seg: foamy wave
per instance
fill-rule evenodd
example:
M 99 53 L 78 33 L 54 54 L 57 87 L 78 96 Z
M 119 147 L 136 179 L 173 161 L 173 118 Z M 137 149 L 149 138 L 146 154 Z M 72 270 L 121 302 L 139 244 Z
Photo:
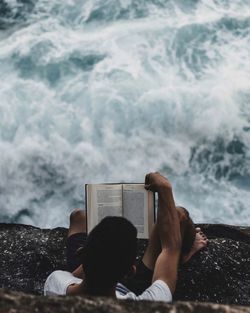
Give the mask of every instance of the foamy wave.
M 159 169 L 173 181 L 177 202 L 189 208 L 195 220 L 202 222 L 219 222 L 241 224 L 249 224 L 250 218 L 248 207 L 249 197 L 247 191 L 250 183 L 249 162 L 250 127 L 249 90 L 250 72 L 249 48 L 250 32 L 250 11 L 247 1 L 162 1 L 63 1 L 49 1 L 41 0 L 36 2 L 20 1 L 5 1 L 5 6 L 0 12 L 0 28 L 5 29 L 0 38 L 0 117 L 0 168 L 1 172 L 0 191 L 1 220 L 27 223 L 47 227 L 67 225 L 69 211 L 75 207 L 84 207 L 84 184 L 92 182 L 143 181 L 145 172 Z

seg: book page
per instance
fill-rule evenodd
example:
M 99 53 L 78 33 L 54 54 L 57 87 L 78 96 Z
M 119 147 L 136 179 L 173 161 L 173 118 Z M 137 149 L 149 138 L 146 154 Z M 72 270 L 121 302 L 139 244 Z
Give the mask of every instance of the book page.
M 149 200 L 149 191 L 145 190 L 144 184 L 123 184 L 123 216 L 132 222 L 137 229 L 138 233 L 138 238 L 149 238 L 149 207 L 151 206 L 151 202 Z M 151 210 L 150 212 L 150 221 L 151 219 Z
M 88 192 L 88 199 L 89 197 L 91 202 L 88 206 L 88 232 L 92 230 L 92 228 L 98 224 L 104 217 L 109 216 L 122 216 L 122 184 L 101 184 L 99 185 L 88 185 L 88 190 L 91 190 L 91 192 Z

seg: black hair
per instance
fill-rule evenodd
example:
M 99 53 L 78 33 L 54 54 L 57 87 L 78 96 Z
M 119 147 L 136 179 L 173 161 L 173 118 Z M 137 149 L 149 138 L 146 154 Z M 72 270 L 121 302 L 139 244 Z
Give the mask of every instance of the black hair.
M 129 272 L 136 259 L 137 247 L 137 231 L 133 224 L 123 217 L 105 217 L 88 235 L 85 246 L 82 251 L 81 255 L 82 265 L 84 270 L 86 285 L 86 292 L 93 294 L 97 294 L 112 287 Z

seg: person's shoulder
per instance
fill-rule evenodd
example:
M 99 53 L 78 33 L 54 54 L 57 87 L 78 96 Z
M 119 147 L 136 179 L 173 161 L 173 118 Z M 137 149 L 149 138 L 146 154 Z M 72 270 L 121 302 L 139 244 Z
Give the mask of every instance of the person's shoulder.
M 72 273 L 67 271 L 61 270 L 56 270 L 54 271 L 49 275 L 47 279 L 51 278 L 52 277 L 62 276 L 66 278 L 67 276 L 67 278 L 70 277 L 74 277 Z
M 51 277 L 58 275 L 62 273 L 67 273 L 72 274 L 66 271 L 60 270 L 54 270 L 56 271 L 51 272 L 48 277 L 48 278 Z
M 144 291 L 141 295 L 137 296 L 136 295 L 132 293 L 128 293 L 126 299 L 143 300 L 156 301 L 171 302 L 172 300 L 172 295 L 170 290 L 167 284 L 162 280 L 155 280 L 157 281 L 153 282 L 151 286 Z
M 52 272 L 47 278 L 45 282 L 45 284 L 57 279 L 68 279 L 74 277 L 71 272 L 60 270 L 56 270 Z
M 166 282 L 160 279 L 159 279 L 155 281 L 154 281 L 150 287 L 148 288 L 152 287 L 153 288 L 157 288 L 168 292 L 169 291 L 171 293 L 170 289 Z
M 71 273 L 66 271 L 60 270 L 56 270 L 51 273 L 47 278 L 45 282 L 44 289 L 44 295 L 65 295 L 66 293 L 67 287 L 71 284 L 77 283 L 81 283 L 83 281 L 82 280 L 76 277 Z
M 152 298 L 152 300 L 156 301 L 171 302 L 172 302 L 172 294 L 170 289 L 168 285 L 162 280 L 159 279 L 155 281 L 152 284 L 145 292 L 149 294 Z

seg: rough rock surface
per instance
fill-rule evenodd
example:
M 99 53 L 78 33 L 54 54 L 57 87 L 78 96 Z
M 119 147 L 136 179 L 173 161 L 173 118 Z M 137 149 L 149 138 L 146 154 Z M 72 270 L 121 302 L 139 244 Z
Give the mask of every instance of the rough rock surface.
M 159 302 L 151 302 L 119 301 L 111 298 L 91 297 L 48 297 L 29 295 L 21 293 L 0 290 L 0 312 L 3 313 L 118 313 L 134 313 L 132 312 L 141 313 L 215 313 L 250 313 L 250 308 L 248 307 L 222 305 L 209 303 L 189 302 L 176 302 L 173 304 L 167 304 Z
M 197 254 L 185 265 L 180 268 L 175 300 L 210 302 L 227 304 L 244 305 L 250 305 L 250 228 L 242 227 L 236 227 L 225 225 L 211 225 L 203 224 L 199 225 L 210 239 L 209 246 L 205 249 Z M 0 287 L 23 292 L 37 294 L 41 294 L 46 277 L 55 269 L 64 269 L 66 265 L 65 260 L 65 249 L 67 230 L 64 228 L 58 228 L 50 230 L 46 229 L 40 229 L 32 226 L 9 224 L 0 224 Z M 146 241 L 140 241 L 138 255 L 142 254 L 145 248 Z M 8 293 L 5 295 L 8 300 Z M 190 310 L 189 312 L 197 312 Z

